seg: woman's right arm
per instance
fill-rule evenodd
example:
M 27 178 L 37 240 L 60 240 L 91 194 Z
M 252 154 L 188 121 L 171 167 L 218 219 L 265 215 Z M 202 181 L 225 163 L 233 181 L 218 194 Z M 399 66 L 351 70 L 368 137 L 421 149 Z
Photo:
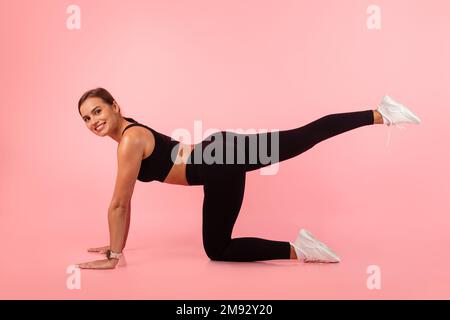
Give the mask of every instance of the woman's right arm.
M 130 223 L 131 211 L 131 200 L 129 203 L 127 214 L 126 230 L 124 242 L 123 247 L 125 248 L 126 243 L 128 235 Z M 106 246 L 90 248 L 89 247 L 88 252 L 104 254 L 110 249 L 110 246 L 108 245 Z

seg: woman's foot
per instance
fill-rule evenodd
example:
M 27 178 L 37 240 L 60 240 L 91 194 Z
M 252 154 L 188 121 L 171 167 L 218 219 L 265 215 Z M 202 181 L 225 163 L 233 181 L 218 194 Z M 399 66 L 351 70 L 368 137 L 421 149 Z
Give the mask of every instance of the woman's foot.
M 316 239 L 311 233 L 304 229 L 301 229 L 294 243 L 290 243 L 294 249 L 298 260 L 306 262 L 333 263 L 340 262 L 340 258 L 327 246 L 323 243 Z

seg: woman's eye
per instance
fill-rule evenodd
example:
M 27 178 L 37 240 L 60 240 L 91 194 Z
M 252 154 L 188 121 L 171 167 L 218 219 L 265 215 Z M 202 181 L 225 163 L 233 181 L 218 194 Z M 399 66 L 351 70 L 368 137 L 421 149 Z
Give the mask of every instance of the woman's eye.
M 96 114 L 100 113 L 101 111 L 102 110 L 98 109 L 96 110 Z

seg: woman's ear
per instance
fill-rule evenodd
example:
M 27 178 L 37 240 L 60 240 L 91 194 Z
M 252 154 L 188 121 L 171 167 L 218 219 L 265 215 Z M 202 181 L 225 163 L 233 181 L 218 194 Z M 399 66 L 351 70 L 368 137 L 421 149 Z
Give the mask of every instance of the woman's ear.
M 116 108 L 116 111 L 120 113 L 120 107 L 116 101 L 114 100 L 112 105 L 115 110 Z

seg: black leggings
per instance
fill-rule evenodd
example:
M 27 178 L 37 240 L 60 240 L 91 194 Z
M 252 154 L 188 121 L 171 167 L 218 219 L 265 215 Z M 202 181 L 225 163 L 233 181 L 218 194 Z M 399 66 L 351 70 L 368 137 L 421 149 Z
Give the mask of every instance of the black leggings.
M 209 136 L 195 146 L 187 161 L 186 176 L 189 185 L 203 185 L 204 194 L 203 207 L 203 224 L 202 231 L 204 248 L 207 255 L 211 260 L 232 261 L 252 261 L 290 258 L 290 244 L 286 241 L 277 241 L 251 237 L 231 238 L 233 227 L 238 216 L 244 195 L 246 172 L 255 170 L 272 164 L 258 160 L 253 164 L 249 159 L 250 150 L 248 141 L 255 138 L 260 141 L 267 141 L 267 154 L 271 154 L 271 132 L 265 134 L 265 140 L 261 133 L 249 134 L 242 134 L 225 131 L 220 131 Z M 356 128 L 374 123 L 373 110 L 330 114 L 301 127 L 288 130 L 278 131 L 278 162 L 294 157 L 304 152 L 323 140 Z M 235 151 L 234 155 L 245 154 L 245 163 L 237 163 L 236 156 L 234 163 L 214 163 L 203 161 L 202 153 L 208 145 L 217 139 L 220 134 L 222 139 L 223 160 L 228 152 Z M 242 144 L 227 142 L 224 137 L 225 133 L 236 138 L 245 136 L 245 150 Z M 219 153 L 211 152 L 213 156 Z

